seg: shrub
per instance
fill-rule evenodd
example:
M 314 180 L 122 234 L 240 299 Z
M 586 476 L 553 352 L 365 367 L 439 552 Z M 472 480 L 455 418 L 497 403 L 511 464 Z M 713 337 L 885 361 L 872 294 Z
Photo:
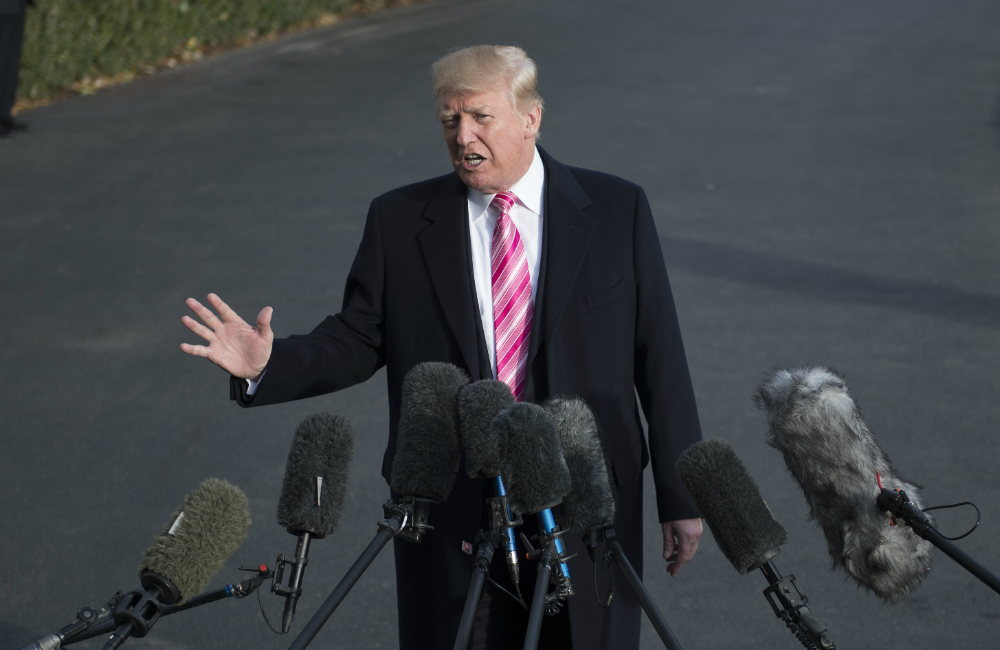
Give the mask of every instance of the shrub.
M 35 6 L 28 9 L 18 93 L 21 100 L 37 100 L 70 88 L 86 92 L 93 89 L 92 80 L 103 78 L 125 80 L 165 61 L 187 61 L 199 59 L 204 49 L 242 43 L 303 24 L 323 22 L 323 18 L 353 10 L 375 10 L 391 4 L 383 0 L 37 0 Z

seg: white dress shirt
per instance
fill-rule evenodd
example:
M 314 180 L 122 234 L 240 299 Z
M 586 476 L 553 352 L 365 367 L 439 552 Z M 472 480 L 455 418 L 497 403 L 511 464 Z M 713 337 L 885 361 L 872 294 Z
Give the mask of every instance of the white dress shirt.
M 479 309 L 494 377 L 497 376 L 493 309 L 491 255 L 493 230 L 499 217 L 499 209 L 490 204 L 495 194 L 483 194 L 469 187 L 467 193 L 472 260 Z M 535 301 L 540 266 L 543 208 L 544 166 L 536 147 L 531 165 L 525 175 L 508 190 L 518 198 L 508 213 L 518 231 L 526 253 L 532 300 Z
M 493 376 L 497 377 L 493 310 L 491 255 L 493 231 L 499 216 L 499 209 L 490 204 L 495 194 L 484 194 L 468 187 L 467 195 L 471 245 L 471 252 L 478 304 L 491 364 Z M 544 183 L 545 177 L 544 166 L 536 147 L 532 162 L 526 174 L 508 190 L 518 198 L 509 213 L 519 233 L 526 255 L 530 280 L 532 301 L 536 298 L 541 256 Z M 248 395 L 254 395 L 263 375 L 256 381 L 248 379 Z

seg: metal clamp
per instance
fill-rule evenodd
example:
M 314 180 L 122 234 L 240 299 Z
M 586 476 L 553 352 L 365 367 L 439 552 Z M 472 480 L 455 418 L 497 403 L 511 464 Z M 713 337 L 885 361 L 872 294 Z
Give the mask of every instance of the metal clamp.
M 565 551 L 559 552 L 556 541 L 561 539 L 564 532 L 557 525 L 550 533 L 542 533 L 531 537 L 540 543 L 536 549 L 528 538 L 522 531 L 519 536 L 527 549 L 527 557 L 531 560 L 540 560 L 551 565 L 550 583 L 554 586 L 554 590 L 546 595 L 545 602 L 545 614 L 552 617 L 560 611 L 564 602 L 576 592 L 568 576 L 563 572 L 562 567 L 566 561 L 573 558 L 577 554 L 569 554 Z M 566 545 L 562 544 L 564 550 Z

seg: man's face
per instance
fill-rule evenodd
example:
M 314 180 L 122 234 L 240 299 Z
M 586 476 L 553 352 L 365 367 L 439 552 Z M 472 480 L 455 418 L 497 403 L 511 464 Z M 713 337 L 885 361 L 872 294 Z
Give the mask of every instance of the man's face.
M 460 178 L 467 186 L 486 194 L 507 190 L 527 172 L 533 158 L 535 137 L 540 123 L 541 109 L 537 106 L 526 113 L 519 113 L 512 104 L 510 95 L 504 88 L 487 92 L 449 97 L 440 107 L 439 114 L 452 163 Z

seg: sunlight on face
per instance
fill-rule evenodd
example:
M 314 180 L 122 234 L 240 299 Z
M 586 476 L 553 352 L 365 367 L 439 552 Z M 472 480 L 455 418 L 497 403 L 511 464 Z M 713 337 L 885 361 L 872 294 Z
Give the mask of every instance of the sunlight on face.
M 535 137 L 540 123 L 541 109 L 537 106 L 525 113 L 519 113 L 512 104 L 510 95 L 504 88 L 481 93 L 453 96 L 442 102 L 439 114 L 452 163 L 461 180 L 468 186 L 486 194 L 507 190 L 527 172 L 533 158 Z

